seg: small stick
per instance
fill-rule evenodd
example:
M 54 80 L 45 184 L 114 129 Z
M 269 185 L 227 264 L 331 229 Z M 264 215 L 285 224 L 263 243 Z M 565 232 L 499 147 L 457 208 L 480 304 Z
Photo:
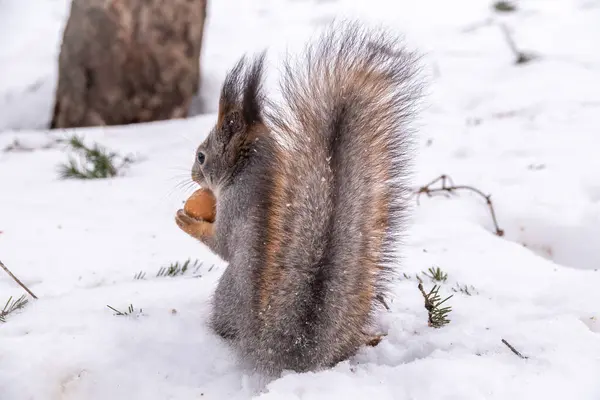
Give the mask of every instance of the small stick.
M 499 26 L 503 33 L 506 41 L 509 47 L 515 56 L 515 64 L 523 64 L 528 62 L 532 60 L 533 56 L 525 53 L 519 50 L 516 45 L 515 42 L 507 28 L 504 24 L 500 23 Z
M 10 277 L 18 284 L 30 295 L 35 299 L 38 299 L 38 297 L 25 286 L 0 260 L 0 267 L 5 270 Z
M 499 26 L 509 47 L 518 59 L 520 52 L 517 47 L 515 42 L 509 32 L 505 24 L 499 24 Z
M 116 309 L 109 305 L 107 305 L 108 308 L 112 310 L 117 314 L 114 315 L 121 316 L 125 316 L 128 314 L 123 312 L 122 312 Z
M 425 302 L 425 307 L 426 309 L 430 314 L 434 307 L 433 306 L 433 305 L 429 299 L 429 298 L 427 294 L 424 290 L 423 286 L 421 282 L 419 282 L 418 287 L 421 293 L 424 298 Z
M 468 190 L 473 192 L 484 198 L 488 206 L 495 227 L 496 235 L 501 237 L 504 235 L 504 231 L 499 228 L 494 208 L 491 199 L 491 195 L 486 195 L 480 190 L 474 187 L 466 185 L 455 185 L 452 179 L 448 175 L 443 174 L 416 191 L 417 199 L 417 204 L 419 204 L 419 199 L 422 194 L 426 194 L 430 198 L 432 194 L 441 193 L 450 194 L 457 190 Z M 431 188 L 431 186 L 441 181 L 441 187 L 437 188 Z
M 504 339 L 502 339 L 502 343 L 503 343 L 516 355 L 522 359 L 528 359 L 528 357 L 524 356 L 518 351 L 510 344 Z

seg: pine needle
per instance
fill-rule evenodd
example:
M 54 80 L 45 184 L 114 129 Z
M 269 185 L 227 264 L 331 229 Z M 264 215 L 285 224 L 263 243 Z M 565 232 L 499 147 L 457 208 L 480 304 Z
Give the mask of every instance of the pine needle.
M 461 285 L 458 283 L 456 283 L 455 287 L 452 287 L 451 290 L 456 293 L 459 292 L 464 294 L 468 296 L 472 296 L 474 294 L 479 294 L 475 287 L 471 285 Z
M 59 174 L 62 179 L 102 179 L 117 176 L 125 166 L 133 162 L 133 158 L 129 156 L 123 157 L 114 152 L 110 152 L 96 144 L 91 147 L 86 146 L 81 138 L 75 135 L 64 141 L 75 155 L 69 156 L 67 163 L 59 165 Z
M 12 296 L 10 297 L 3 308 L 0 312 L 0 322 L 6 322 L 6 317 L 10 314 L 25 307 L 29 301 L 24 294 L 22 296 L 15 300 L 14 301 Z
M 182 262 L 178 262 L 172 263 L 166 267 L 161 267 L 158 271 L 155 276 L 158 277 L 174 277 L 184 275 L 191 270 L 193 274 L 196 274 L 203 264 L 204 263 L 197 259 L 193 261 L 190 259 L 185 260 L 187 261 Z M 134 279 L 139 280 L 143 280 L 146 276 L 146 272 L 140 271 L 134 275 Z
M 447 273 L 444 272 L 438 267 L 435 268 L 431 267 L 428 269 L 429 273 L 429 275 L 427 272 L 423 272 L 424 275 L 428 277 L 434 281 L 440 282 L 444 282 L 446 281 L 448 276 Z
M 127 316 L 135 313 L 137 316 L 142 315 L 143 309 L 138 309 L 140 310 L 136 312 L 132 304 L 130 304 L 128 308 L 125 312 L 120 311 L 113 307 L 109 305 L 107 305 L 108 308 L 115 312 L 115 314 L 113 315 L 120 316 Z
M 434 285 L 429 294 L 424 291 L 422 283 L 419 283 L 418 287 L 422 294 L 425 300 L 425 307 L 427 310 L 429 315 L 428 322 L 429 326 L 436 328 L 442 327 L 448 324 L 451 321 L 447 318 L 452 309 L 450 306 L 440 307 L 449 299 L 454 296 L 452 295 L 442 300 L 438 292 L 440 288 L 438 285 Z
M 141 280 L 145 279 L 146 273 L 142 271 L 141 271 L 134 275 L 134 279 L 137 280 Z

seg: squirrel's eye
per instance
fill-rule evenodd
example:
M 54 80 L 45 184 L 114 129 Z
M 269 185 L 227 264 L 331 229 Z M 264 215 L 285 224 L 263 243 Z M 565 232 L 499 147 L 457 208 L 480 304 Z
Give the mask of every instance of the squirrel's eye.
M 202 165 L 205 161 L 206 157 L 204 153 L 200 151 L 200 152 L 197 153 L 197 160 L 200 165 Z

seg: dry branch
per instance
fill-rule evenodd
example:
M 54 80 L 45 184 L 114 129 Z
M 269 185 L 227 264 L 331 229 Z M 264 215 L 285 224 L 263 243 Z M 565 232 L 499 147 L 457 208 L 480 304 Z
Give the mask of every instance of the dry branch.
M 435 194 L 444 193 L 449 195 L 459 190 L 467 190 L 475 193 L 484 198 L 489 208 L 494 225 L 496 235 L 500 236 L 504 236 L 504 231 L 499 227 L 491 198 L 491 195 L 486 195 L 480 190 L 474 187 L 466 185 L 455 185 L 452 179 L 444 174 L 429 182 L 427 185 L 423 186 L 416 191 L 417 199 L 417 204 L 419 204 L 419 199 L 422 194 L 424 194 L 430 197 Z M 437 182 L 441 183 L 441 187 L 432 188 Z
M 5 270 L 8 275 L 19 285 L 30 295 L 35 299 L 38 299 L 38 297 L 21 282 L 0 260 L 0 267 Z
M 506 345 L 514 354 L 523 359 L 527 359 L 529 357 L 524 356 L 518 351 L 510 344 L 504 339 L 502 339 L 502 343 Z
M 518 49 L 516 44 L 506 25 L 499 23 L 498 25 L 500 28 L 506 41 L 508 46 L 514 54 L 515 58 L 515 64 L 523 64 L 527 63 L 531 61 L 535 58 L 533 54 L 526 53 Z

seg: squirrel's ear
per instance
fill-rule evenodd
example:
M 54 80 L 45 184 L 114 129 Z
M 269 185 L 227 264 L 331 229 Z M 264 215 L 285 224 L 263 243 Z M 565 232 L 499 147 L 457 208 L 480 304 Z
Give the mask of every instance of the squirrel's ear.
M 242 110 L 244 119 L 247 125 L 250 126 L 263 121 L 262 115 L 263 111 L 263 103 L 264 97 L 262 91 L 264 63 L 266 52 L 263 51 L 253 60 L 252 65 L 247 68 L 244 81 L 242 99 Z
M 219 104 L 217 126 L 221 126 L 225 116 L 233 110 L 237 108 L 241 93 L 244 78 L 242 74 L 246 60 L 245 54 L 238 61 L 234 67 L 228 73 L 223 84 L 220 97 Z

